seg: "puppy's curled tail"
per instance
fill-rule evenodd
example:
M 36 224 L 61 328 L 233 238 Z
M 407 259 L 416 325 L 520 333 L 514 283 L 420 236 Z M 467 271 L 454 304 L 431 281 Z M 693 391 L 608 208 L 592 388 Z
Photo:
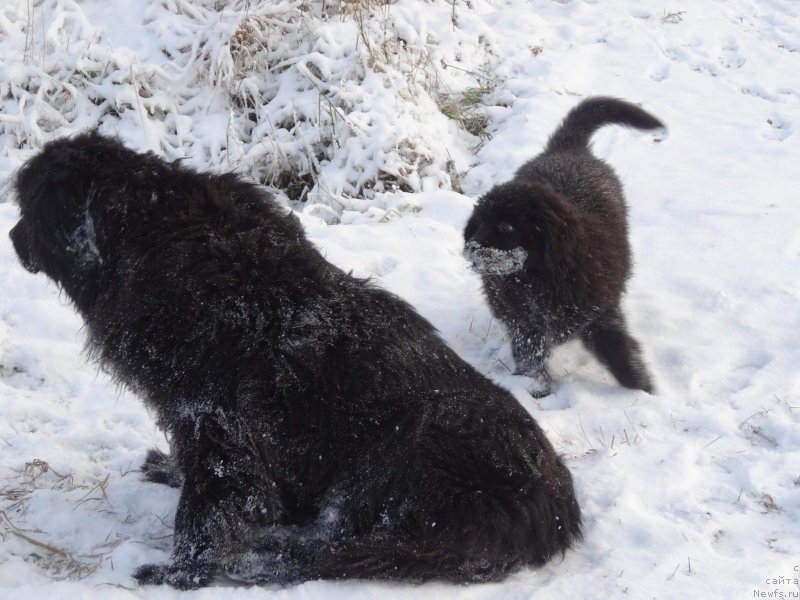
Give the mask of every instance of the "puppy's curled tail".
M 591 97 L 584 100 L 570 111 L 559 127 L 551 136 L 546 147 L 545 152 L 563 152 L 587 149 L 591 137 L 598 128 L 610 124 L 621 125 L 643 130 L 652 130 L 666 127 L 661 121 L 635 104 L 612 97 Z

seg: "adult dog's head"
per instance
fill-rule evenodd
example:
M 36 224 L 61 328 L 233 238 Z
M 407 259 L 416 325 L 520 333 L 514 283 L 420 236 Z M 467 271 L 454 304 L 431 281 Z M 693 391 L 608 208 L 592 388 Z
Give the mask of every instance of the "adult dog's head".
M 109 172 L 125 173 L 126 156 L 132 153 L 115 140 L 91 133 L 48 143 L 41 152 L 26 163 L 17 174 L 14 184 L 21 217 L 9 234 L 22 265 L 32 273 L 43 272 L 62 287 L 82 312 L 88 310 L 101 284 L 109 246 L 108 239 L 102 236 L 102 228 L 95 226 L 101 212 L 96 205 L 99 198 L 97 176 L 102 174 L 105 187 L 109 185 Z M 111 186 L 117 184 L 111 176 Z M 123 194 L 121 186 L 116 192 Z
M 580 234 L 580 224 L 573 206 L 563 197 L 544 185 L 512 181 L 496 186 L 479 200 L 464 230 L 465 255 L 477 272 L 484 276 L 507 276 L 524 272 L 530 274 L 547 274 L 552 277 L 567 267 Z

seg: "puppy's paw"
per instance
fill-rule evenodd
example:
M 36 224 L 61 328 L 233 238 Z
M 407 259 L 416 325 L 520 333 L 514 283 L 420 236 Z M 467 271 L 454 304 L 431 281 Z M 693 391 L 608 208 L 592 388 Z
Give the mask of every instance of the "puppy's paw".
M 159 585 L 166 584 L 178 589 L 184 590 L 197 589 L 208 585 L 211 578 L 208 569 L 179 567 L 174 563 L 169 564 L 145 564 L 135 570 L 133 577 L 139 585 Z
M 538 399 L 546 397 L 552 394 L 552 389 L 549 382 L 543 382 L 540 380 L 533 378 L 530 384 L 525 386 L 526 390 L 532 397 Z
M 655 386 L 652 378 L 647 368 L 643 362 L 634 358 L 628 361 L 625 370 L 619 370 L 614 373 L 621 385 L 628 388 L 636 390 L 641 390 L 652 395 L 656 394 Z
M 141 468 L 145 480 L 166 485 L 177 488 L 181 487 L 183 478 L 176 461 L 173 456 L 156 449 L 150 449 Z
M 651 395 L 655 395 L 657 393 L 656 388 L 649 374 L 645 371 L 637 382 L 634 386 L 634 389 L 639 389 Z
M 543 398 L 552 394 L 552 381 L 545 368 L 538 367 L 530 367 L 523 369 L 517 369 L 513 374 L 525 377 L 527 380 L 524 386 L 527 392 L 534 398 Z

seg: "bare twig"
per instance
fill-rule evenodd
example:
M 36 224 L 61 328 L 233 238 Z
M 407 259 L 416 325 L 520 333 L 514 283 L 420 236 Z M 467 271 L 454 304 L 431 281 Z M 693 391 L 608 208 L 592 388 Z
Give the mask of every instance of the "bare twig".
M 103 480 L 93 487 L 78 501 L 73 509 L 74 510 L 79 506 L 84 503 L 91 500 L 100 500 L 100 498 L 91 498 L 89 497 L 94 491 L 99 489 L 101 492 L 103 497 L 110 507 L 112 505 L 106 493 L 106 490 L 109 484 L 110 474 L 109 472 Z
M 18 537 L 23 539 L 28 542 L 60 556 L 64 557 L 68 556 L 66 552 L 60 549 L 53 546 L 36 540 L 31 538 L 16 530 L 12 530 L 11 533 Z
M 502 360 L 498 358 L 495 362 L 494 364 L 495 364 L 499 363 L 501 366 L 505 368 L 508 373 L 512 373 L 512 369 L 509 368 Z
M 766 416 L 770 411 L 770 409 L 767 409 L 762 407 L 762 409 L 752 414 L 739 425 L 740 428 L 744 425 L 754 417 L 760 414 Z
M 680 563 L 678 563 L 670 576 L 667 577 L 667 581 L 673 579 L 678 569 L 679 569 Z
M 596 450 L 595 449 L 588 437 L 582 423 L 581 415 L 580 414 L 578 415 L 579 419 L 579 424 L 582 432 L 587 443 L 592 450 Z
M 491 328 L 493 324 L 493 318 L 490 318 L 489 324 L 486 331 L 484 338 L 483 336 L 483 341 L 486 342 L 488 338 Z

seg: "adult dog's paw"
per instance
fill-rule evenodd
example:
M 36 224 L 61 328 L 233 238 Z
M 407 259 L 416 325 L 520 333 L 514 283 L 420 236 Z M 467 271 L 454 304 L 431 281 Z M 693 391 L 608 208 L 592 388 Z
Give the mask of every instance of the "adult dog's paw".
M 146 564 L 141 566 L 134 571 L 133 578 L 141 585 L 159 585 L 166 584 L 181 590 L 197 589 L 206 586 L 211 579 L 207 569 L 194 569 L 176 566 L 173 562 L 172 564 Z
M 171 487 L 180 488 L 183 482 L 183 476 L 175 459 L 172 454 L 167 454 L 156 449 L 151 449 L 148 452 L 145 460 L 141 467 L 145 480 L 155 483 L 165 484 Z

